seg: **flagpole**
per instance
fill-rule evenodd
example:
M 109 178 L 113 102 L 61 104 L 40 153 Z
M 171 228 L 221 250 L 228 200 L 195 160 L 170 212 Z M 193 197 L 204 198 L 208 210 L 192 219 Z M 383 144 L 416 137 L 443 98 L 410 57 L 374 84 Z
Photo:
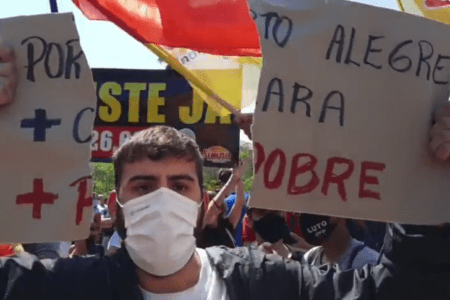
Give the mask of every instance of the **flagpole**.
M 54 13 L 58 13 L 58 11 L 57 0 L 49 0 L 50 4 L 51 12 Z

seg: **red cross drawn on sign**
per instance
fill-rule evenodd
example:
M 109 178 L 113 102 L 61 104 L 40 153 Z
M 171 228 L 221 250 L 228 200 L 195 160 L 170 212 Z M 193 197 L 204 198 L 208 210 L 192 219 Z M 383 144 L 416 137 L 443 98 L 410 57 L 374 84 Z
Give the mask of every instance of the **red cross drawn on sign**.
M 58 199 L 58 194 L 48 193 L 50 192 L 44 192 L 43 179 L 34 179 L 33 184 L 33 192 L 25 194 L 18 195 L 16 199 L 16 204 L 20 205 L 23 204 L 33 204 L 32 213 L 32 219 L 41 219 L 41 210 L 43 204 L 53 204 L 56 199 Z

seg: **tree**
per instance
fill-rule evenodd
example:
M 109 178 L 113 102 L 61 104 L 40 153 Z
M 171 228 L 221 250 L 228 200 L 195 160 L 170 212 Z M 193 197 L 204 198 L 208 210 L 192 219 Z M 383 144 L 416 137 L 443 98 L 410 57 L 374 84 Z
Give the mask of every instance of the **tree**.
M 109 193 L 115 189 L 115 178 L 114 167 L 112 163 L 91 163 L 92 172 L 93 180 L 93 189 L 96 194 L 100 194 L 109 195 Z
M 246 168 L 243 174 L 242 179 L 244 184 L 244 188 L 245 192 L 250 192 L 252 189 L 254 177 L 253 170 L 253 150 L 250 143 L 245 143 L 241 145 L 240 150 L 240 159 L 246 163 Z

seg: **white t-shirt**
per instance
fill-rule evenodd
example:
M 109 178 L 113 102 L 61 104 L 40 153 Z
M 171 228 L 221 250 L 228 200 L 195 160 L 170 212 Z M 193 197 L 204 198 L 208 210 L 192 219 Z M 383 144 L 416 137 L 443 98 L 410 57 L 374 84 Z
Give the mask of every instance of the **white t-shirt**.
M 202 266 L 198 283 L 194 286 L 184 291 L 175 293 L 163 294 L 155 294 L 144 290 L 140 288 L 145 300 L 229 300 L 226 289 L 225 283 L 216 270 L 210 262 L 204 249 L 197 248 L 196 250 L 200 257 Z
M 372 249 L 366 246 L 361 249 L 362 243 L 354 239 L 352 239 L 349 247 L 342 257 L 335 263 L 339 268 L 341 270 L 345 270 L 349 269 L 349 264 L 351 263 L 350 269 L 360 268 L 367 264 L 376 265 L 379 257 L 379 253 Z M 312 262 L 311 265 L 318 266 L 324 265 L 323 260 L 323 250 L 321 246 L 319 246 L 311 249 L 304 255 L 303 260 L 305 263 Z M 360 249 L 357 253 L 352 262 L 350 262 L 351 257 L 353 253 L 358 250 L 356 248 Z

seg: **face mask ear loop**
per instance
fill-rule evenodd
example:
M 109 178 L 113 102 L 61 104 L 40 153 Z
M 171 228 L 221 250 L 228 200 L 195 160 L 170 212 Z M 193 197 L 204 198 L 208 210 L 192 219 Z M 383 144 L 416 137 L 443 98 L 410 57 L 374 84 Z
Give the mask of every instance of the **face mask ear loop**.
M 118 196 L 116 199 L 116 203 L 122 208 L 124 207 L 124 205 L 120 203 L 119 198 L 118 200 Z
M 197 207 L 199 208 L 203 205 L 204 201 L 204 199 L 202 199 L 200 203 L 199 203 Z

